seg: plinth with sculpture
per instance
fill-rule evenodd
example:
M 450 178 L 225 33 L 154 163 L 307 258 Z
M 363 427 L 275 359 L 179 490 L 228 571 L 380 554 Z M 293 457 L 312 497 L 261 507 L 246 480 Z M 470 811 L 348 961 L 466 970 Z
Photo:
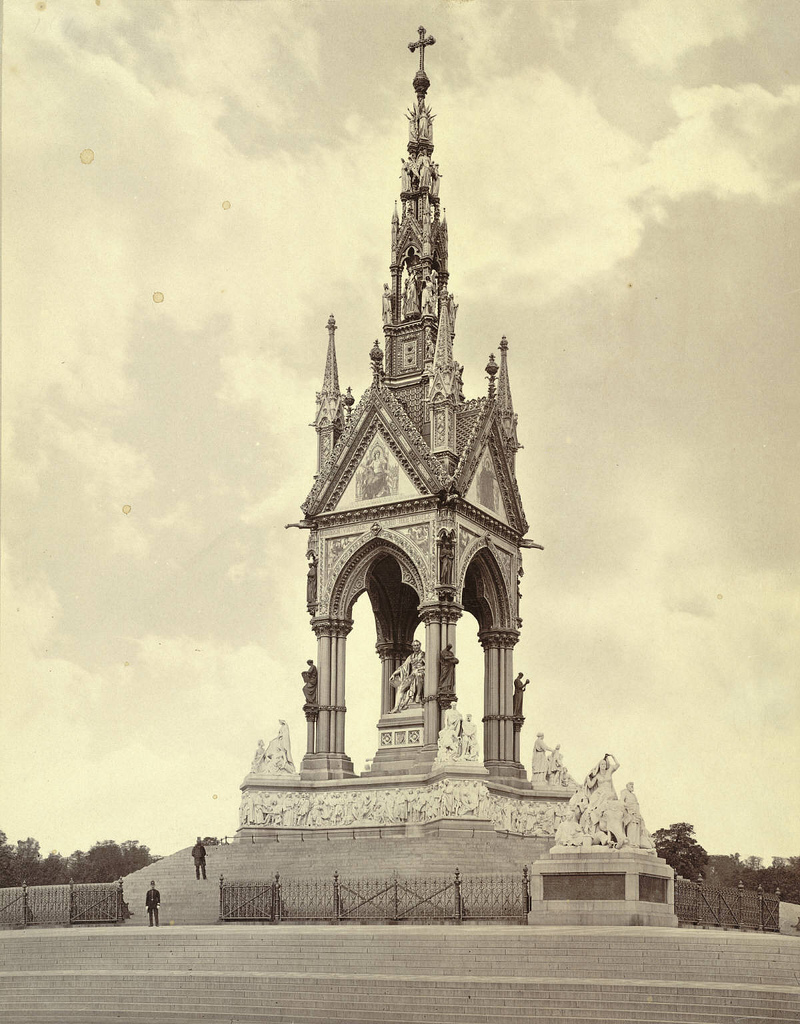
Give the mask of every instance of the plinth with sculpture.
M 528 919 L 531 924 L 641 925 L 678 926 L 674 910 L 674 871 L 656 853 L 652 838 L 646 829 L 632 781 L 618 797 L 612 778 L 620 765 L 613 755 L 606 754 L 591 770 L 569 801 L 569 813 L 555 831 L 555 845 L 531 866 L 531 908 Z

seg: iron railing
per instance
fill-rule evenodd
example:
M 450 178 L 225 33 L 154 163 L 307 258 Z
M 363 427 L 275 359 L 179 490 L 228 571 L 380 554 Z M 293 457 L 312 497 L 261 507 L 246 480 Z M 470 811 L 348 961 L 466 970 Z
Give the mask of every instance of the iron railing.
M 778 932 L 780 928 L 780 889 L 774 895 L 765 893 L 760 885 L 756 891 L 746 890 L 742 882 L 736 887 L 717 887 L 708 885 L 700 879 L 696 883 L 676 876 L 675 883 L 675 910 L 679 924 L 734 929 Z
M 525 924 L 530 906 L 529 871 L 524 867 L 520 876 L 478 877 L 463 878 L 457 868 L 451 877 L 393 877 L 387 878 L 341 877 L 335 872 L 333 877 L 283 881 L 277 873 L 272 882 L 228 880 L 220 876 L 219 917 L 221 921 L 256 921 L 272 923 L 293 921 L 358 922 L 434 922 L 491 921 Z
M 123 897 L 123 884 L 120 880 L 114 883 L 99 883 L 34 886 L 29 886 L 24 883 L 20 886 L 0 889 L 0 926 L 58 925 L 97 924 L 120 924 L 130 913 Z

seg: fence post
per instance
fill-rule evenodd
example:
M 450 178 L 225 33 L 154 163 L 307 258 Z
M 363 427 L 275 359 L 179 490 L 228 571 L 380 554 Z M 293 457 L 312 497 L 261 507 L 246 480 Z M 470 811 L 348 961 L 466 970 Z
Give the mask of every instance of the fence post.
M 334 871 L 334 890 L 333 894 L 334 904 L 334 915 L 336 923 L 339 923 L 340 919 L 341 911 L 340 897 L 339 876 L 338 871 Z
M 224 878 L 223 874 L 220 874 L 219 879 L 219 920 L 222 921 L 224 920 L 223 909 L 223 888 Z
M 764 905 L 763 888 L 760 883 L 757 890 L 759 907 L 759 931 L 764 932 Z
M 72 926 L 75 915 L 74 902 L 75 902 L 74 883 L 73 879 L 70 879 L 69 884 L 69 925 Z
M 395 874 L 393 881 L 393 890 L 394 894 L 393 905 L 393 916 L 392 920 L 397 922 L 398 918 L 398 880 Z
M 121 877 L 117 882 L 116 903 L 116 923 L 122 923 L 124 919 L 123 910 L 123 881 Z
M 701 890 L 701 885 L 702 875 L 699 875 L 697 880 L 695 883 L 695 918 L 693 922 L 695 926 L 699 924 L 700 916 Z
M 279 923 L 282 919 L 282 889 L 280 881 L 280 874 L 276 872 L 273 890 L 273 920 Z
M 738 916 L 737 927 L 741 930 L 743 927 L 743 900 L 744 888 L 743 881 L 740 879 L 737 886 L 738 894 Z
M 526 864 L 523 868 L 523 903 L 526 915 L 531 912 L 530 881 L 528 868 Z
M 461 923 L 463 916 L 463 905 L 461 889 L 461 884 L 460 871 L 456 867 L 454 877 L 455 914 L 455 920 L 459 923 Z
M 23 879 L 22 886 L 23 891 L 22 898 L 23 920 L 23 927 L 27 927 L 28 921 L 28 905 L 27 884 Z

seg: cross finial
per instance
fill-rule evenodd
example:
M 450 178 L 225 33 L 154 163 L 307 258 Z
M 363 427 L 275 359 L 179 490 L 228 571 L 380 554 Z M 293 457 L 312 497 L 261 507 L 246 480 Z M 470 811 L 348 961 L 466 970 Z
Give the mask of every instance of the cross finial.
M 419 40 L 408 44 L 409 49 L 412 53 L 418 48 L 420 52 L 420 59 L 419 70 L 424 73 L 424 53 L 425 47 L 435 43 L 435 39 L 431 34 L 425 39 L 425 28 L 421 26 L 418 28 Z

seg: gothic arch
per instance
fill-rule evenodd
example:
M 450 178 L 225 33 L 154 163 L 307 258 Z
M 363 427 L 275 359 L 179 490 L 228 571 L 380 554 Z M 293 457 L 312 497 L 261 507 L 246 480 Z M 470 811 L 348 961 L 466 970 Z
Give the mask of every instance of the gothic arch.
M 478 620 L 480 630 L 495 629 L 514 629 L 515 624 L 512 614 L 512 603 L 503 573 L 489 541 L 485 538 L 481 538 L 465 553 L 467 557 L 463 559 L 459 582 L 462 605 Z
M 417 559 L 417 554 L 409 542 L 395 534 L 390 538 L 371 534 L 367 537 L 358 539 L 343 558 L 343 563 L 333 580 L 329 605 L 329 616 L 339 619 L 348 618 L 356 600 L 368 587 L 368 576 L 374 565 L 387 555 L 391 555 L 399 567 L 402 582 L 416 591 L 420 603 L 425 599 L 427 575 Z

